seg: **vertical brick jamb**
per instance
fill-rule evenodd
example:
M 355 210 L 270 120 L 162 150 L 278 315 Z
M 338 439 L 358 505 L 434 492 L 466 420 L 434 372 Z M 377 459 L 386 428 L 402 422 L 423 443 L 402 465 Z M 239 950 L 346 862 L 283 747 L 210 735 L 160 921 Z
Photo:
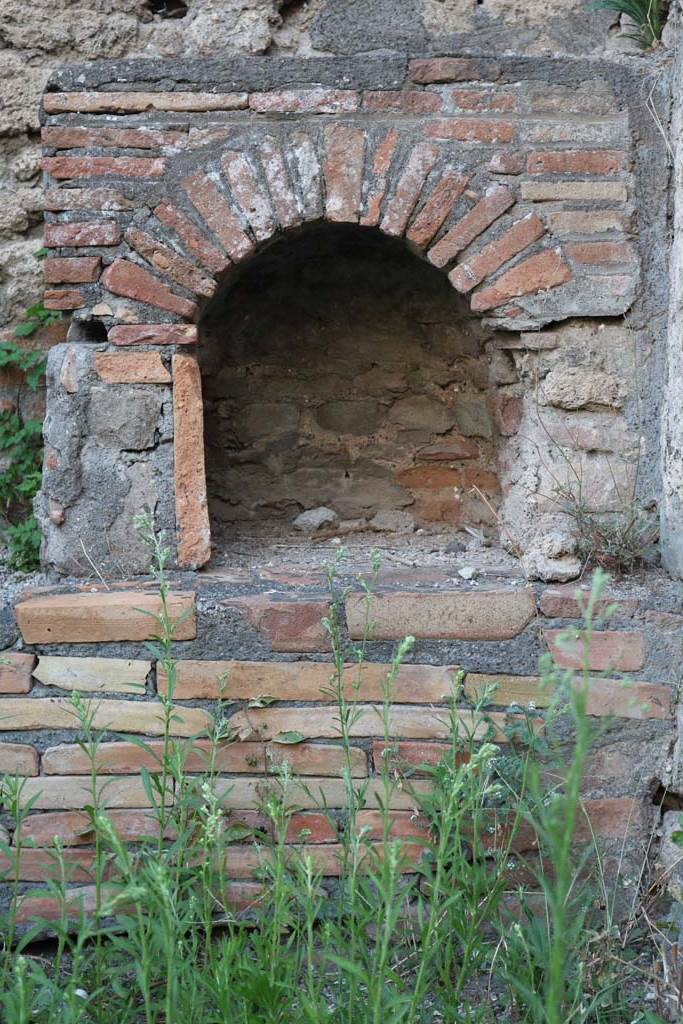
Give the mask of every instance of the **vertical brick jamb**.
M 176 352 L 172 361 L 173 386 L 174 446 L 174 483 L 177 536 L 177 562 L 181 568 L 195 568 L 207 563 L 211 553 L 205 466 L 202 392 L 199 365 L 194 355 Z

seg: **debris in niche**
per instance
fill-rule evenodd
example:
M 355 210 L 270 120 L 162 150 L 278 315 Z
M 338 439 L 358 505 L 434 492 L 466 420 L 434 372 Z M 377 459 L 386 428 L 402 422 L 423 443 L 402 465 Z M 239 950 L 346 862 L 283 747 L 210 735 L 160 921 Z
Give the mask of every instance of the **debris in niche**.
M 179 19 L 185 17 L 188 11 L 188 4 L 183 0 L 148 0 L 146 5 L 153 15 L 166 19 Z
M 101 343 L 107 341 L 108 333 L 105 324 L 100 320 L 94 318 L 89 320 L 73 319 L 68 330 L 67 339 L 68 342 L 90 343 Z

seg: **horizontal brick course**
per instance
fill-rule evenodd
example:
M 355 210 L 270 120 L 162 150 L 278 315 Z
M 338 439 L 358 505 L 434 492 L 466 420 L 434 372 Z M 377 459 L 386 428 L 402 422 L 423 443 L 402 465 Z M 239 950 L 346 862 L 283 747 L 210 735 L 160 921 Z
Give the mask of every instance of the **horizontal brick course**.
M 17 622 L 25 642 L 31 644 L 54 643 L 77 643 L 150 640 L 159 632 L 159 624 L 147 613 L 160 614 L 160 599 L 154 594 L 122 590 L 110 592 L 84 593 L 39 596 L 22 599 L 14 606 Z M 192 639 L 196 636 L 196 622 L 194 596 L 191 592 L 172 592 L 169 596 L 169 613 L 172 621 L 176 622 L 185 616 L 175 630 L 175 640 Z
M 43 97 L 43 107 L 46 113 L 140 113 L 156 110 L 176 112 L 180 111 L 195 112 L 245 109 L 247 105 L 247 93 L 211 93 L 190 91 L 128 92 L 122 91 L 84 92 L 45 93 Z
M 588 201 L 593 200 L 609 200 L 619 202 L 625 202 L 628 197 L 627 185 L 617 182 L 585 181 L 521 181 L 521 196 L 523 200 L 538 201 L 549 201 L 572 200 Z
M 187 319 L 193 319 L 196 314 L 196 305 L 189 300 L 172 292 L 160 279 L 140 266 L 126 259 L 117 259 L 102 273 L 101 284 L 114 294 L 142 302 L 148 305 L 174 313 Z
M 64 187 L 60 188 L 51 188 L 46 191 L 43 204 L 46 211 L 82 210 L 120 211 L 134 209 L 136 204 L 135 200 L 126 197 L 121 191 L 107 188 L 75 188 Z
M 533 174 L 553 173 L 564 174 L 594 174 L 598 175 L 613 174 L 623 170 L 628 166 L 628 152 L 621 150 L 553 150 L 549 151 L 530 153 L 527 158 L 527 171 Z
M 215 699 L 221 696 L 228 700 L 250 700 L 266 694 L 278 700 L 333 701 L 334 666 L 329 663 L 304 662 L 181 661 L 177 662 L 174 699 Z M 451 692 L 455 668 L 403 664 L 392 682 L 392 699 L 397 702 L 415 703 L 442 702 Z M 380 700 L 391 664 L 365 662 L 362 667 L 350 663 L 344 671 L 344 689 L 348 700 L 356 693 L 361 700 Z M 157 675 L 159 693 L 167 693 L 167 681 L 159 667 Z
M 165 131 L 143 127 L 137 128 L 98 128 L 67 126 L 44 126 L 41 131 L 41 140 L 44 146 L 59 149 L 82 148 L 124 148 L 153 149 L 178 146 L 188 139 L 186 133 L 177 131 Z
M 90 283 L 98 280 L 101 267 L 101 258 L 97 255 L 87 257 L 56 257 L 46 259 L 43 264 L 45 281 L 49 283 Z
M 58 247 L 63 246 L 107 246 L 116 245 L 121 241 L 122 233 L 118 225 L 114 221 L 100 222 L 84 222 L 52 224 L 46 224 L 44 228 L 44 242 L 46 246 Z
M 415 592 L 375 594 L 371 600 L 370 620 L 373 625 L 371 636 L 375 639 L 400 639 L 408 635 L 428 639 L 497 640 L 508 639 L 519 634 L 536 614 L 536 604 L 533 589 L 526 588 L 499 590 L 481 590 L 428 593 Z M 354 594 L 346 599 L 346 613 L 350 634 L 355 639 L 362 639 L 365 629 L 365 600 L 362 595 Z
M 456 89 L 449 92 L 450 99 L 455 108 L 459 110 L 479 112 L 484 111 L 511 111 L 517 108 L 517 96 L 513 93 L 506 93 L 499 91 L 467 89 Z
M 433 139 L 490 144 L 506 144 L 511 142 L 515 135 L 515 126 L 513 122 L 500 120 L 453 117 L 428 123 L 424 129 L 424 134 L 429 138 Z
M 338 738 L 340 731 L 339 710 L 334 707 L 311 707 L 302 712 L 302 708 L 284 708 L 271 707 L 235 712 L 229 719 L 230 725 L 241 734 L 249 732 L 249 738 L 267 740 L 291 731 L 301 731 L 307 738 Z M 450 710 L 445 703 L 434 707 L 395 705 L 389 711 L 389 733 L 392 738 L 407 739 L 449 739 L 451 732 Z M 356 738 L 374 738 L 383 733 L 382 704 L 355 704 L 353 722 L 349 724 L 350 735 Z M 475 738 L 481 738 L 487 734 L 487 724 L 469 710 L 455 711 L 457 721 L 462 724 L 463 736 L 473 734 Z M 505 737 L 502 728 L 507 720 L 506 714 L 493 712 L 488 717 L 495 727 L 496 742 L 505 742 Z
M 72 156 L 43 157 L 42 167 L 45 172 L 57 180 L 68 180 L 82 178 L 108 176 L 116 176 L 132 178 L 159 178 L 164 174 L 166 163 L 163 158 L 136 157 Z
M 356 91 L 319 88 L 314 89 L 286 90 L 252 93 L 249 97 L 249 108 L 258 113 L 297 113 L 329 114 L 354 112 L 359 106 L 359 95 Z
M 44 698 L 8 697 L 0 699 L 0 731 L 20 731 L 44 729 L 80 729 L 79 723 L 71 699 L 64 697 Z M 149 735 L 163 735 L 163 709 L 160 702 L 154 702 L 85 698 L 86 703 L 93 716 L 93 728 Z M 171 734 L 178 736 L 191 736 L 208 728 L 212 721 L 211 715 L 200 709 L 177 706 L 171 726 Z

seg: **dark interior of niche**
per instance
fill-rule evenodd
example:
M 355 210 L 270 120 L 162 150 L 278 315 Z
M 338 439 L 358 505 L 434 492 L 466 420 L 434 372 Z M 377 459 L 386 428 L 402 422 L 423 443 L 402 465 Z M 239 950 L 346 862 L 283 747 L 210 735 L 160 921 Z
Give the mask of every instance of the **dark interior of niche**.
M 152 14 L 165 19 L 177 19 L 182 18 L 188 13 L 188 4 L 183 0 L 147 0 L 147 8 Z

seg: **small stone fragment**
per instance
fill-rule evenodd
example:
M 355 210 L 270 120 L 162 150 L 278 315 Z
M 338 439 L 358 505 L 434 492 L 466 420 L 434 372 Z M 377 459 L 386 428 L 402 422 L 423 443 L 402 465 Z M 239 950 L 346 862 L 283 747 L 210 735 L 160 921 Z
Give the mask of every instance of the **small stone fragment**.
M 413 532 L 415 525 L 413 517 L 409 512 L 402 510 L 389 510 L 391 509 L 378 512 L 371 521 L 370 525 L 372 529 L 378 532 Z
M 337 514 L 332 509 L 323 506 L 312 509 L 306 510 L 297 516 L 293 521 L 293 525 L 295 529 L 301 532 L 312 533 L 325 526 L 332 527 L 337 525 L 339 521 Z

